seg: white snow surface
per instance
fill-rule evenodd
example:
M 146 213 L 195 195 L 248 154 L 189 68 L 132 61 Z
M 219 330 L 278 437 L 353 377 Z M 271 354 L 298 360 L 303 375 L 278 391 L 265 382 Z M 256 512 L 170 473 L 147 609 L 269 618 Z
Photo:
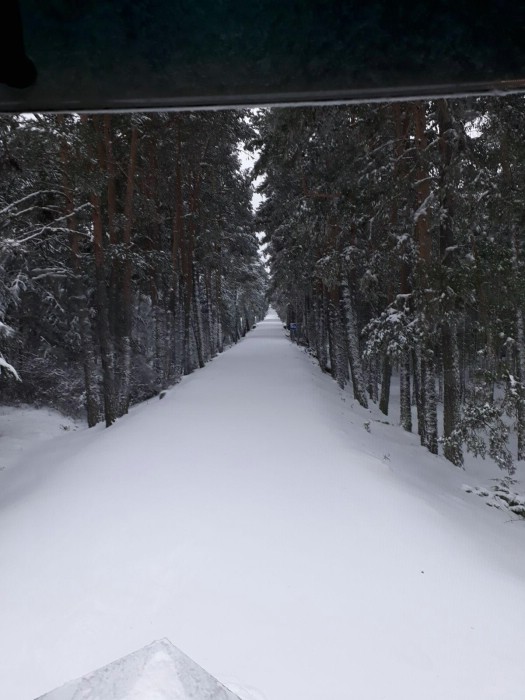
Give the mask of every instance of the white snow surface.
M 16 467 L 21 458 L 25 458 L 28 451 L 32 451 L 36 448 L 40 449 L 41 444 L 68 431 L 76 430 L 79 426 L 78 422 L 61 414 L 51 408 L 36 408 L 28 405 L 10 406 L 0 406 L 0 471 Z
M 240 699 L 236 696 L 174 646 L 167 639 L 154 642 L 131 654 L 43 696 L 37 700 L 236 700 Z
M 165 636 L 244 700 L 524 700 L 525 690 L 525 522 L 484 504 L 482 499 L 461 489 L 466 482 L 475 486 L 480 479 L 421 449 L 417 436 L 404 433 L 397 425 L 397 415 L 389 418 L 361 408 L 313 363 L 305 351 L 289 342 L 276 315 L 270 315 L 240 343 L 182 381 L 162 400 L 139 405 L 108 431 L 101 427 L 63 435 L 26 454 L 16 467 L 0 473 L 0 699 L 29 700 Z

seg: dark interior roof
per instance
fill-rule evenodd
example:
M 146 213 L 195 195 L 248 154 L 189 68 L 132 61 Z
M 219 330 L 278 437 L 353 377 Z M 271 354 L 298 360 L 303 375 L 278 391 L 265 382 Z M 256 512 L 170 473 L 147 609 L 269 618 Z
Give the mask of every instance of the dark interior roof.
M 137 109 L 191 107 L 407 97 L 523 90 L 525 83 L 525 3 L 506 0 L 487 2 L 464 0 L 424 2 L 379 0 L 175 0 L 23 0 L 4 0 L 0 12 L 0 111 Z

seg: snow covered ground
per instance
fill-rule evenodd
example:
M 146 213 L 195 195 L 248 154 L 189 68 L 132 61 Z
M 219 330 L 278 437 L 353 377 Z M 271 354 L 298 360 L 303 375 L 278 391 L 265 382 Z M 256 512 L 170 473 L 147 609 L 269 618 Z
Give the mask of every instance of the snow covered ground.
M 6 470 L 16 466 L 21 459 L 26 457 L 26 453 L 40 447 L 42 443 L 62 434 L 66 431 L 77 430 L 79 427 L 79 423 L 49 408 L 42 408 L 38 409 L 27 405 L 17 406 L 0 406 L 0 471 Z
M 0 699 L 30 700 L 164 636 L 244 700 L 444 700 L 523 700 L 525 692 L 525 521 L 489 507 L 461 485 L 484 486 L 493 473 L 458 469 L 420 448 L 416 435 L 408 435 L 378 413 L 361 409 L 311 362 L 303 350 L 288 342 L 278 318 L 270 316 L 240 343 L 179 384 L 161 401 L 153 400 L 138 407 L 112 428 L 67 432 L 24 455 L 16 467 L 0 473 Z

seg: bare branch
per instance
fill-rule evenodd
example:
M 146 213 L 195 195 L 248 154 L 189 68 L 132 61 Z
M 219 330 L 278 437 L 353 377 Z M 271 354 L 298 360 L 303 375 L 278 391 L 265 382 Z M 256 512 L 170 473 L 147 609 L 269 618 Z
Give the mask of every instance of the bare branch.
M 64 196 L 63 192 L 56 190 L 39 190 L 41 191 L 34 192 L 10 204 L 3 209 L 0 210 L 0 216 L 8 212 L 15 207 L 28 200 L 34 197 L 38 196 L 42 194 L 56 194 Z

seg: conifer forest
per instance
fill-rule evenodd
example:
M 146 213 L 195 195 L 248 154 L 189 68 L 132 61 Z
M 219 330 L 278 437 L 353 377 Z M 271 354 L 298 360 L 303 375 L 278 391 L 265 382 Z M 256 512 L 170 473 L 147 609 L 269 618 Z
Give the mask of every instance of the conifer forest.
M 516 459 L 525 459 L 525 144 L 525 100 L 522 96 L 402 103 L 169 114 L 1 116 L 0 121 L 0 356 L 2 401 L 54 406 L 67 413 L 84 414 L 91 426 L 103 420 L 109 426 L 133 404 L 160 393 L 243 337 L 273 304 L 292 336 L 342 388 L 348 385 L 359 405 L 376 402 L 389 420 L 419 435 L 422 445 L 461 467 L 465 452 L 490 456 L 510 475 Z M 241 168 L 241 152 L 252 152 L 254 169 Z M 257 189 L 263 201 L 254 213 L 251 198 Z M 266 260 L 261 257 L 258 235 L 262 239 Z
M 90 426 L 104 419 L 108 427 L 132 405 L 159 393 L 239 339 L 265 313 L 267 274 L 259 257 L 251 203 L 251 184 L 239 167 L 239 146 L 250 134 L 243 112 L 213 112 L 197 114 L 1 117 L 0 243 L 3 398 L 48 404 L 67 412 L 84 411 Z

